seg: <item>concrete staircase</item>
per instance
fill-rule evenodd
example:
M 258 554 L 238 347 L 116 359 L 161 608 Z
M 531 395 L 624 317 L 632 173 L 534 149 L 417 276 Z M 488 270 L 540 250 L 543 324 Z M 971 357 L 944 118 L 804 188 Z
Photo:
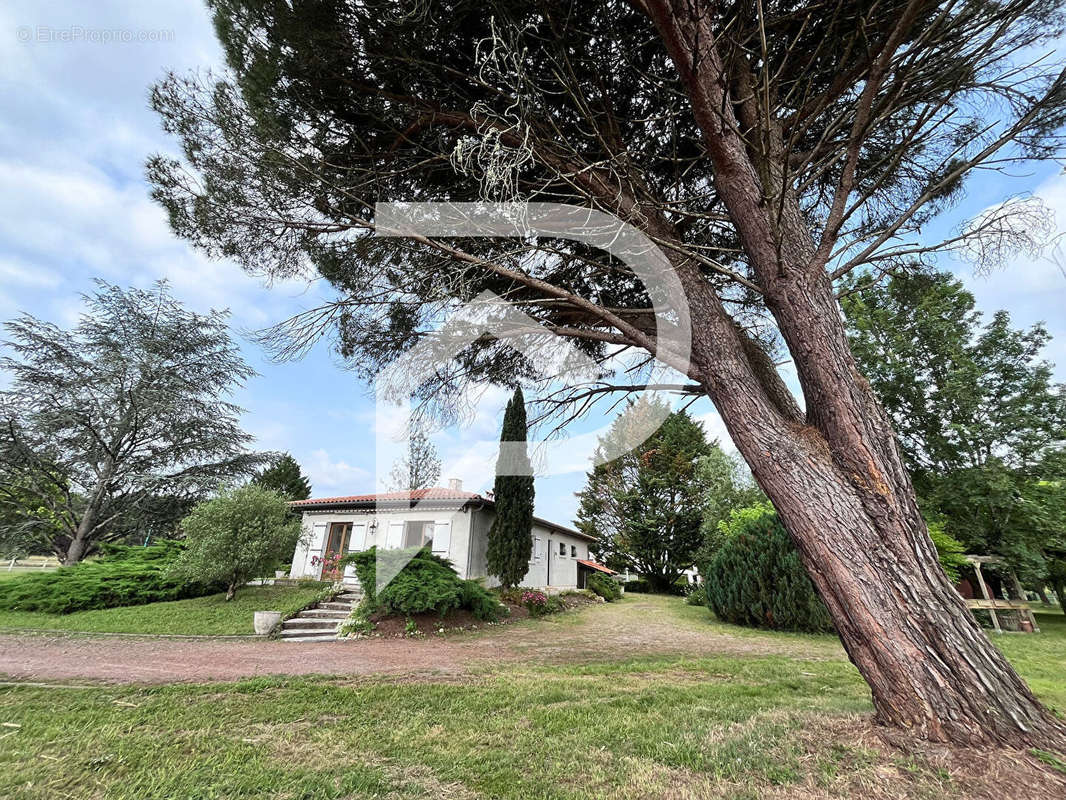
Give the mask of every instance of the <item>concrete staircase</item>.
M 286 641 L 328 641 L 336 639 L 339 627 L 349 615 L 352 609 L 362 598 L 362 594 L 348 590 L 329 601 L 320 603 L 314 607 L 304 610 L 294 617 L 282 622 L 280 638 Z

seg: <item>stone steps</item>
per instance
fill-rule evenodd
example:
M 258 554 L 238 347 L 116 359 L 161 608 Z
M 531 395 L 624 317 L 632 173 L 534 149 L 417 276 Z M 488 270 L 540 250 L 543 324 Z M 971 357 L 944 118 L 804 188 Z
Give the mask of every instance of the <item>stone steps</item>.
M 335 640 L 340 626 L 349 615 L 354 605 L 362 599 L 362 594 L 351 591 L 347 591 L 329 601 L 325 601 L 310 609 L 306 609 L 293 618 L 283 621 L 280 633 L 281 639 L 285 641 L 326 641 Z
M 299 630 L 309 629 L 323 630 L 321 629 L 335 630 L 343 618 L 308 618 L 296 617 L 282 622 L 282 631 L 285 632 L 294 629 Z

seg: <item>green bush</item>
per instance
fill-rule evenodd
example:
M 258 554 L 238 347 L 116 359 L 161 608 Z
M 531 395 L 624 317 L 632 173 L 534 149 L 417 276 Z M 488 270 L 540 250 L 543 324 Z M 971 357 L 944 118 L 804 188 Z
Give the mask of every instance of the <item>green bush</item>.
M 966 550 L 963 544 L 946 532 L 943 522 L 938 520 L 928 522 L 928 530 L 938 555 L 938 559 L 949 579 L 954 584 L 958 584 L 961 579 L 960 569 L 968 567 L 969 563 L 965 557 Z
M 649 582 L 643 578 L 636 578 L 638 579 L 628 581 L 624 585 L 625 593 L 633 593 L 646 594 L 651 592 L 651 587 Z
M 622 597 L 622 591 L 618 583 L 613 579 L 608 576 L 601 573 L 599 573 L 588 576 L 586 587 L 608 602 L 614 602 Z
M 102 557 L 51 571 L 29 574 L 0 583 L 0 609 L 29 611 L 62 614 L 85 610 L 137 605 L 202 596 L 220 591 L 223 587 L 191 581 L 172 575 L 171 568 L 177 561 L 183 549 L 183 543 L 165 540 L 148 547 L 131 547 L 109 544 L 100 545 Z
M 708 606 L 708 598 L 705 584 L 693 585 L 685 598 L 686 604 L 696 606 Z
M 735 511 L 722 526 L 722 543 L 708 565 L 705 586 L 710 607 L 721 620 L 735 624 L 782 630 L 824 632 L 833 631 L 831 619 L 800 561 L 797 551 L 777 515 L 769 504 Z
M 223 492 L 211 500 L 198 504 L 182 522 L 181 527 L 186 536 L 186 547 L 172 569 L 175 579 L 223 583 L 227 589 L 227 600 L 231 600 L 239 588 L 249 580 L 269 573 L 279 559 L 290 558 L 301 536 L 301 525 L 282 496 L 255 484 L 245 486 Z
M 342 560 L 341 566 L 353 565 L 364 592 L 365 602 L 375 611 L 406 616 L 434 612 L 443 617 L 451 610 L 465 609 L 481 620 L 497 620 L 500 611 L 499 602 L 476 581 L 464 580 L 459 577 L 450 561 L 434 555 L 426 548 L 418 550 L 382 550 L 382 560 L 388 572 L 399 570 L 380 592 L 376 591 L 378 552 L 375 546 L 368 550 L 352 554 Z
M 487 591 L 478 580 L 469 579 L 461 581 L 461 600 L 460 607 L 471 612 L 479 620 L 495 621 L 505 609 L 493 594 Z

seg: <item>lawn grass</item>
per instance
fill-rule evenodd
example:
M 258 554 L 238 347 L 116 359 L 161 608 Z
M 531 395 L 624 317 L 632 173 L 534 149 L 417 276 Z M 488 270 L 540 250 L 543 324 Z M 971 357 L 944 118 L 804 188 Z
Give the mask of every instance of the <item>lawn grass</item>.
M 892 796 L 912 800 L 971 796 L 944 765 L 877 749 L 861 732 L 871 708 L 867 687 L 830 638 L 735 629 L 672 597 L 594 607 L 559 620 L 522 623 L 521 630 L 542 630 L 549 644 L 563 625 L 577 630 L 601 613 L 613 624 L 637 625 L 652 612 L 689 631 L 707 630 L 709 643 L 724 632 L 797 654 L 628 656 L 613 650 L 596 662 L 547 664 L 533 661 L 496 666 L 454 682 L 385 678 L 261 678 L 233 684 L 74 688 L 9 685 L 0 687 L 0 797 L 27 800 L 62 797 L 158 800 L 205 798 L 403 799 L 410 798 L 583 800 L 587 798 L 721 798 L 755 800 L 780 791 L 780 797 L 823 797 Z M 1043 699 L 1057 706 L 1066 695 L 1066 618 L 1041 614 L 1039 636 L 1005 635 L 994 639 Z M 968 767 L 949 753 L 948 767 Z
M 102 633 L 126 633 L 172 635 L 230 635 L 253 634 L 252 619 L 255 610 L 276 610 L 288 615 L 296 612 L 313 602 L 323 592 L 327 584 L 309 581 L 306 586 L 244 586 L 232 601 L 226 602 L 224 594 L 142 605 L 82 611 L 61 615 L 33 612 L 0 610 L 0 630 L 37 629 Z
M 1037 634 L 1008 633 L 1000 635 L 990 634 L 992 640 L 1008 658 L 1041 700 L 1066 716 L 1066 617 L 1058 610 L 1042 610 L 1038 604 L 1032 604 L 1041 633 Z
M 259 679 L 226 686 L 80 689 L 0 688 L 0 712 L 7 723 L 17 725 L 0 750 L 0 796 L 15 798 L 94 797 L 139 800 L 210 797 L 395 798 L 479 797 L 514 798 L 662 797 L 681 782 L 708 789 L 721 783 L 734 785 L 734 797 L 755 797 L 744 786 L 787 784 L 804 776 L 806 752 L 793 734 L 806 713 L 851 714 L 869 709 L 863 686 L 844 663 L 711 659 L 678 664 L 512 670 L 464 685 L 378 682 L 359 687 L 322 679 Z M 827 768 L 862 753 L 825 753 Z

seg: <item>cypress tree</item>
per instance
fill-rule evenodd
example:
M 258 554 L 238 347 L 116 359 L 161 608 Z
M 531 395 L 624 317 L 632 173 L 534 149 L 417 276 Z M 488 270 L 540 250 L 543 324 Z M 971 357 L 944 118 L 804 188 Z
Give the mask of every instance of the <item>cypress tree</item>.
M 527 573 L 532 551 L 532 532 L 534 500 L 534 481 L 526 447 L 527 431 L 526 411 L 522 391 L 517 387 L 505 410 L 501 435 L 501 448 L 494 485 L 496 516 L 489 533 L 487 556 L 489 574 L 498 578 L 504 587 L 517 586 Z M 521 442 L 505 449 L 505 442 Z

